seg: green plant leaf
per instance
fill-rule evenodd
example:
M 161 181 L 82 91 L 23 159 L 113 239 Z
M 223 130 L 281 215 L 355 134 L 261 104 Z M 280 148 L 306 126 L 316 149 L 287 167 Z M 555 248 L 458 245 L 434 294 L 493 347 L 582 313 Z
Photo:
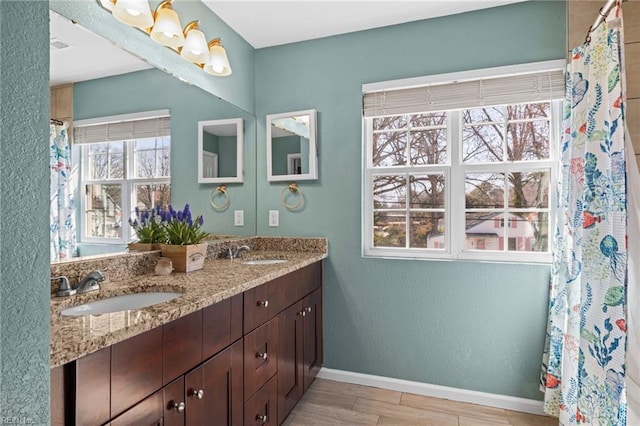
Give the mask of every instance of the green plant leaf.
M 608 289 L 605 296 L 605 302 L 604 300 L 605 305 L 610 306 L 615 306 L 622 305 L 624 301 L 624 288 L 621 286 L 616 286 Z

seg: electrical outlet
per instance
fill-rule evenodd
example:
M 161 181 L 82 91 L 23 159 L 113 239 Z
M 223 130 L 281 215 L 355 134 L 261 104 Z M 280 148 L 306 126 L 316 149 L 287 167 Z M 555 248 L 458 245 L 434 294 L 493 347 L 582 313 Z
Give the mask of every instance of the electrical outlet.
M 244 211 L 242 210 L 235 210 L 234 213 L 234 226 L 238 226 L 239 227 L 244 226 Z
M 278 227 L 279 225 L 279 211 L 277 210 L 270 210 L 269 213 L 269 226 L 272 227 Z

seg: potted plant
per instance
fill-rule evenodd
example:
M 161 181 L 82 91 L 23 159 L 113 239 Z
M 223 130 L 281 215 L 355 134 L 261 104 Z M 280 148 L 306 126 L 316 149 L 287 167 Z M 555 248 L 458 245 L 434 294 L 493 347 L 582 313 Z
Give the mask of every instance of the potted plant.
M 202 269 L 206 255 L 208 244 L 201 241 L 210 234 L 201 229 L 204 222 L 202 216 L 193 219 L 189 206 L 187 203 L 182 211 L 177 211 L 170 205 L 168 211 L 162 212 L 162 222 L 164 230 L 165 239 L 165 243 L 161 244 L 160 248 L 164 257 L 169 257 L 172 261 L 175 271 L 182 272 L 188 272 L 199 269 Z
M 160 248 L 159 244 L 165 242 L 165 231 L 162 223 L 162 210 L 160 206 L 147 210 L 140 210 L 137 206 L 135 209 L 135 218 L 130 218 L 129 223 L 135 231 L 139 241 L 129 243 L 128 247 L 130 251 L 144 251 L 157 250 Z

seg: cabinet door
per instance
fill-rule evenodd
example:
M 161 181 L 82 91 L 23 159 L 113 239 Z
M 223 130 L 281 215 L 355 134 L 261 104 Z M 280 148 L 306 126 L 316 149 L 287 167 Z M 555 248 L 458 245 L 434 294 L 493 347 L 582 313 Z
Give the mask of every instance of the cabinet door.
M 278 327 L 277 316 L 244 337 L 244 399 L 247 400 L 277 372 L 277 345 L 278 337 L 277 333 Z
M 173 382 L 167 385 L 163 389 L 163 408 L 164 412 L 163 419 L 163 426 L 185 426 L 185 411 L 186 407 L 185 402 L 185 380 L 183 376 L 181 376 Z
M 243 343 L 241 340 L 204 363 L 186 376 L 186 425 L 203 425 L 207 424 L 224 425 L 241 425 L 243 420 Z
M 74 407 L 75 425 L 103 424 L 111 418 L 110 404 L 111 400 L 110 377 L 110 370 L 111 348 L 107 347 L 83 357 L 65 366 L 65 373 L 72 371 L 75 378 L 75 390 Z M 139 399 L 133 401 L 134 404 L 146 395 L 142 395 Z M 151 389 L 150 393 L 156 389 Z
M 168 323 L 162 327 L 163 333 L 163 362 L 162 366 L 163 376 L 163 384 L 166 384 L 178 377 L 197 365 L 202 361 L 202 311 L 198 311 Z
M 244 410 L 244 426 L 274 425 L 280 424 L 277 419 L 278 415 L 277 404 L 277 388 L 276 377 L 273 377 L 250 399 L 245 403 Z
M 229 299 L 224 300 L 201 310 L 203 316 L 202 345 L 203 359 L 207 359 L 228 346 L 233 342 L 242 337 L 243 305 L 243 295 L 239 294 Z
M 111 349 L 111 416 L 115 416 L 127 409 L 162 387 L 162 327 L 158 327 L 149 331 L 113 345 Z
M 118 417 L 111 421 L 111 426 L 163 426 L 163 399 L 162 390 L 160 390 L 140 402 Z
M 277 364 L 278 410 L 278 424 L 281 424 L 303 394 L 303 364 L 302 360 L 303 346 L 303 319 L 306 313 L 303 309 L 302 301 L 299 301 L 278 315 L 278 360 Z
M 322 296 L 322 288 L 319 288 L 303 299 L 303 310 L 305 311 L 303 331 L 304 346 L 303 351 L 304 377 L 304 391 L 306 391 L 315 378 L 322 365 L 323 355 L 323 339 Z

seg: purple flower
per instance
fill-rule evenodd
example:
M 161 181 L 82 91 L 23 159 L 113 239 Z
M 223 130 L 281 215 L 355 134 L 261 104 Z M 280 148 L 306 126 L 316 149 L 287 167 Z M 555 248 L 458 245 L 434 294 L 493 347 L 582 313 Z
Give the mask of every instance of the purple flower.
M 198 224 L 201 226 L 203 225 L 204 221 L 202 216 L 199 216 L 197 219 Z

